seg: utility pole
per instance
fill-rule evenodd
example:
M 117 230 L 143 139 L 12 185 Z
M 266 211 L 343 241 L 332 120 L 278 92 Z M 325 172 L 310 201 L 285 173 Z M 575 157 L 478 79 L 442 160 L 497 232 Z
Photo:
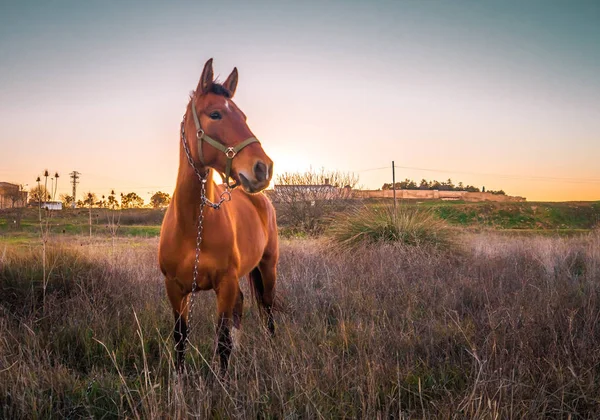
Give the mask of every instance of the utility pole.
M 80 173 L 76 171 L 74 171 L 70 173 L 70 177 L 72 180 L 72 208 L 74 209 L 76 205 L 76 186 L 79 181 L 78 181 Z
M 393 191 L 394 207 L 394 220 L 395 222 L 397 212 L 396 201 L 396 197 L 395 178 L 395 165 L 393 160 L 392 162 L 392 176 L 393 180 L 392 185 Z

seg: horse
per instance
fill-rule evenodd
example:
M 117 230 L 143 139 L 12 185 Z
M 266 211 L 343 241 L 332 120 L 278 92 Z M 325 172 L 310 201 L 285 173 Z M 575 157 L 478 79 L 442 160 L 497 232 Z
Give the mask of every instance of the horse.
M 194 292 L 214 290 L 217 302 L 217 320 L 216 337 L 221 373 L 226 373 L 232 347 L 231 326 L 240 329 L 243 309 L 243 296 L 238 280 L 247 276 L 267 330 L 274 336 L 275 326 L 272 312 L 277 274 L 278 248 L 277 224 L 273 205 L 262 191 L 268 186 L 273 174 L 273 163 L 246 123 L 246 116 L 232 100 L 238 83 L 238 72 L 236 67 L 222 84 L 214 80 L 212 58 L 206 62 L 196 89 L 191 95 L 180 127 L 179 164 L 176 186 L 161 227 L 158 257 L 160 269 L 164 276 L 167 297 L 172 307 L 175 320 L 174 333 L 177 371 L 181 372 L 184 366 L 185 346 L 188 335 L 190 309 Z M 213 173 L 222 174 L 225 185 L 217 185 L 213 180 Z

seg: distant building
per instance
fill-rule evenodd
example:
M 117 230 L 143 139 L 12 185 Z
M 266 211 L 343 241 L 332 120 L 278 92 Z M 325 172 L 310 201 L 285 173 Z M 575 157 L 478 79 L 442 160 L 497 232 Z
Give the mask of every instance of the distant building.
M 4 182 L 0 182 L 0 209 L 23 207 L 25 207 L 27 202 L 27 197 L 28 193 L 26 191 L 22 191 L 20 185 Z
M 53 211 L 59 210 L 63 210 L 63 206 L 62 202 L 58 201 L 47 201 L 41 203 L 41 208 Z
M 483 202 L 487 201 L 496 202 L 524 202 L 527 198 L 516 196 L 511 196 L 486 192 L 449 191 L 431 190 L 411 190 L 404 189 L 395 191 L 398 199 L 431 200 L 456 201 L 461 200 L 468 202 Z M 393 190 L 385 189 L 387 190 L 360 190 L 355 192 L 355 197 L 360 198 L 393 198 Z

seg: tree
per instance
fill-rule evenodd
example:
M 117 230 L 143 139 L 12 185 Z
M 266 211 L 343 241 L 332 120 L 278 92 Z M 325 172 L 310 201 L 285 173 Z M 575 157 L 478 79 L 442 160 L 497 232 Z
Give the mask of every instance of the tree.
M 50 199 L 50 195 L 48 190 L 43 186 L 45 185 L 39 185 L 37 186 L 32 188 L 30 192 L 29 191 L 30 199 L 31 201 L 36 202 L 42 202 L 46 201 Z
M 440 182 L 436 180 L 432 181 L 427 181 L 426 179 L 422 179 L 418 185 L 413 181 L 407 178 L 403 181 L 396 183 L 396 189 L 406 189 L 410 190 L 414 189 L 427 190 L 435 190 L 435 189 L 447 191 L 456 191 L 479 192 L 479 188 L 469 185 L 465 186 L 462 181 L 455 185 L 450 178 L 446 181 Z M 392 183 L 383 183 L 382 190 L 392 189 Z M 496 194 L 504 194 L 503 190 L 497 190 L 499 191 L 490 192 Z
M 120 211 L 117 211 L 114 209 L 119 207 L 119 203 L 116 199 L 114 190 L 112 190 L 106 200 L 106 208 L 105 212 L 107 220 L 107 226 L 111 234 L 112 240 L 112 248 L 114 253 L 115 245 L 115 241 L 117 232 L 120 226 Z
M 441 182 L 439 188 L 440 190 L 451 191 L 455 190 L 455 187 L 451 179 L 450 178 L 446 181 L 445 182 Z
M 159 191 L 152 195 L 152 196 L 150 200 L 152 207 L 156 208 L 165 206 L 169 204 L 171 199 L 169 194 Z
M 70 208 L 73 202 L 73 196 L 66 194 L 60 194 L 59 198 L 62 203 L 64 208 Z
M 107 198 L 107 207 L 108 207 L 114 210 L 114 209 L 119 207 L 119 203 L 117 199 L 116 200 L 115 191 L 113 190 L 111 190 L 111 192 L 109 196 Z
M 404 189 L 411 190 L 418 189 L 417 185 L 414 181 L 407 178 L 405 180 L 400 182 L 396 182 L 395 187 L 398 191 L 400 189 Z M 393 189 L 393 187 L 392 183 L 386 183 L 382 185 L 382 190 L 389 190 Z
M 83 202 L 83 204 L 88 206 L 89 212 L 89 229 L 90 239 L 92 236 L 92 207 L 95 203 L 97 200 L 95 193 L 89 192 L 85 195 L 85 198 Z
M 435 180 L 431 182 L 429 188 L 431 190 L 439 190 L 441 186 L 440 182 L 436 180 Z
M 97 199 L 96 194 L 91 192 L 87 192 L 89 193 L 85 194 L 84 199 L 82 202 L 83 205 L 86 206 L 90 207 L 94 205 L 96 203 Z
M 58 187 L 58 180 L 60 176 L 57 171 L 55 174 L 53 180 L 53 187 L 51 188 L 52 190 L 51 192 L 52 200 L 55 200 L 56 194 Z
M 95 205 L 100 208 L 103 208 L 107 206 L 106 198 L 103 194 L 99 200 L 95 202 Z
M 125 195 L 121 194 L 121 206 L 123 209 L 132 208 L 138 208 L 143 207 L 144 203 L 143 199 L 140 197 L 134 192 L 131 192 Z
M 337 171 L 328 171 L 322 169 L 318 172 L 310 170 L 303 173 L 297 172 L 287 172 L 277 176 L 276 184 L 271 195 L 273 201 L 277 203 L 278 213 L 283 224 L 286 224 L 295 229 L 311 233 L 321 231 L 324 217 L 342 209 L 347 206 L 346 200 L 353 198 L 353 190 L 358 183 L 359 178 L 356 174 Z

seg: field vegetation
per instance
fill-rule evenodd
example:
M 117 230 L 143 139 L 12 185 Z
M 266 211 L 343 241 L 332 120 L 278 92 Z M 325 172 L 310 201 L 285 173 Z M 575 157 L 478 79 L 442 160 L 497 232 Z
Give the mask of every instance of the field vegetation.
M 580 233 L 589 231 L 600 225 L 600 202 L 576 202 L 554 203 L 534 202 L 512 203 L 467 203 L 460 201 L 426 201 L 398 200 L 399 205 L 405 208 L 417 208 L 430 209 L 439 218 L 444 220 L 451 226 L 472 229 L 488 229 L 540 233 L 551 231 L 569 233 Z M 274 202 L 278 212 L 278 222 L 282 234 L 286 236 L 320 236 L 338 215 L 345 215 L 348 211 L 365 206 L 376 209 L 389 207 L 390 200 L 354 200 L 347 196 L 335 196 L 333 200 L 325 199 L 317 205 L 312 206 L 303 201 Z M 126 236 L 153 236 L 157 234 L 164 215 L 164 208 L 149 209 L 132 209 L 112 210 L 108 208 L 92 208 L 92 230 L 94 235 L 110 235 L 110 221 L 118 214 L 119 234 Z M 0 210 L 0 234 L 18 236 L 28 235 L 33 238 L 39 232 L 38 209 L 29 208 L 22 211 L 11 209 Z M 89 209 L 83 208 L 52 212 L 50 223 L 50 231 L 57 234 L 86 234 L 89 230 Z M 18 218 L 20 223 L 20 229 L 15 229 L 15 223 Z
M 327 221 L 327 236 L 282 239 L 277 293 L 283 308 L 276 315 L 278 334 L 271 340 L 260 322 L 257 308 L 248 303 L 227 378 L 215 377 L 214 332 L 216 327 L 214 293 L 200 293 L 196 299 L 186 374 L 178 376 L 173 366 L 172 316 L 156 261 L 159 210 L 123 211 L 116 238 L 96 224 L 91 239 L 87 231 L 88 212 L 55 214 L 47 246 L 47 275 L 43 274 L 40 238 L 35 233 L 37 212 L 23 218 L 23 231 L 17 232 L 4 224 L 0 241 L 0 418 L 92 417 L 97 418 L 417 418 L 599 418 L 600 407 L 600 230 L 591 228 L 570 237 L 503 234 L 492 228 L 467 229 L 440 221 L 439 208 L 460 209 L 465 204 L 423 204 L 401 209 L 396 218 L 378 202 Z M 344 238 L 358 234 L 370 239 L 344 244 Z M 156 230 L 133 236 L 125 227 Z M 242 278 L 241 289 L 249 296 L 247 284 Z

